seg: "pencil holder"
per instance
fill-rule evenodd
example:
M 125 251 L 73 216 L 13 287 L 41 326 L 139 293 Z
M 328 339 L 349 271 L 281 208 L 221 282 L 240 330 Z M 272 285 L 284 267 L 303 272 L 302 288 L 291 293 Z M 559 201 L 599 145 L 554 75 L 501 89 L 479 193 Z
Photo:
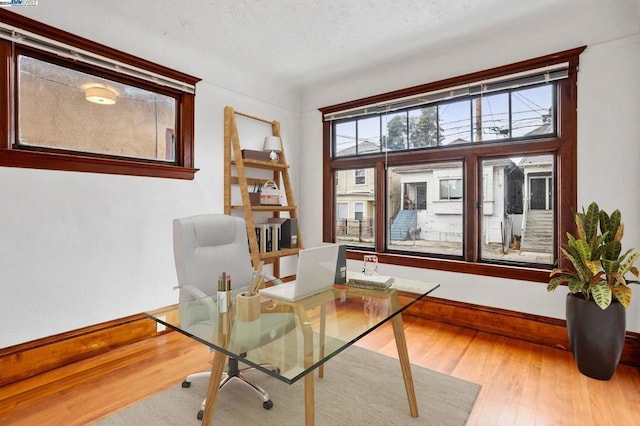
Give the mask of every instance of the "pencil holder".
M 260 296 L 258 293 L 254 294 L 246 293 L 239 293 L 236 299 L 236 319 L 239 321 L 248 322 L 257 321 L 260 317 Z

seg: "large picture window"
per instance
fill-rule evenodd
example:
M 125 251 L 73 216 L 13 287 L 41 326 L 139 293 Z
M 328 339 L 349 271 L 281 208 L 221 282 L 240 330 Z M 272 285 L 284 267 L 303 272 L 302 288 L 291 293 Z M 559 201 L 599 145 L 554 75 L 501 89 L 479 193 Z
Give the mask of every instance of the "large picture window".
M 323 108 L 325 160 L 326 182 L 343 181 L 343 174 L 371 170 L 363 186 L 370 198 L 371 212 L 362 217 L 386 217 L 385 221 L 372 227 L 372 233 L 366 244 L 345 238 L 344 228 L 334 226 L 324 229 L 325 241 L 340 241 L 350 245 L 350 258 L 361 258 L 360 250 L 374 250 L 383 261 L 404 265 L 543 281 L 558 258 L 561 236 L 572 228 L 572 213 L 576 207 L 576 81 L 578 59 L 583 47 L 573 50 L 432 83 Z M 324 191 L 333 200 L 325 203 L 325 218 L 343 216 L 340 186 Z
M 4 106 L 1 119 L 0 166 L 6 166 L 192 179 L 196 170 L 193 166 L 193 136 L 195 84 L 199 79 L 163 67 L 75 36 L 70 35 L 34 21 L 0 10 L 0 56 L 7 67 L 0 69 L 0 100 Z

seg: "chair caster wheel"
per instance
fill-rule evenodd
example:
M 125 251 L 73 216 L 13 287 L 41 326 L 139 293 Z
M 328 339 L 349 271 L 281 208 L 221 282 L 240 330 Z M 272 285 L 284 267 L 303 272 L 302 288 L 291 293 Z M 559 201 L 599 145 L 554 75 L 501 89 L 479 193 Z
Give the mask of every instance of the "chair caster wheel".
M 189 388 L 191 384 L 191 382 L 184 380 L 186 381 L 183 381 L 181 385 L 183 389 L 184 388 Z
M 270 400 L 263 402 L 263 408 L 267 410 L 270 410 L 273 406 L 273 402 Z
M 198 420 L 202 420 L 203 418 L 204 412 L 203 410 L 199 410 L 197 414 L 197 418 Z

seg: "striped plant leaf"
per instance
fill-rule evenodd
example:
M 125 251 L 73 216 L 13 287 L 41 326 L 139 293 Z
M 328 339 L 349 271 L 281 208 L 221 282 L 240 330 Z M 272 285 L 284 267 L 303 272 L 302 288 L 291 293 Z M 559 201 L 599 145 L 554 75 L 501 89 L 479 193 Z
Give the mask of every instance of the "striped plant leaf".
M 624 275 L 628 272 L 632 272 L 634 276 L 638 277 L 638 269 L 633 266 L 635 262 L 640 256 L 640 251 L 634 251 L 634 249 L 629 249 L 622 258 L 624 258 L 629 255 L 621 266 L 619 272 Z
M 574 257 L 568 252 L 562 248 L 561 250 L 563 254 L 572 264 L 580 280 L 587 282 L 589 278 L 589 273 L 587 269 L 581 261 L 579 257 Z
M 606 281 L 601 281 L 591 287 L 590 290 L 593 298 L 597 305 L 603 310 L 607 308 L 610 304 L 612 299 L 612 292 L 609 286 Z
M 571 277 L 568 281 L 568 285 L 569 291 L 573 294 L 579 293 L 580 292 L 584 293 L 585 291 L 585 282 L 574 277 Z
M 598 226 L 600 218 L 600 213 L 598 205 L 593 201 L 588 207 L 587 211 L 584 215 L 582 219 L 584 231 L 585 239 L 587 241 L 592 241 L 597 236 Z
M 614 260 L 618 260 L 620 253 L 622 249 L 622 246 L 620 241 L 613 240 L 608 242 L 603 246 L 603 250 L 601 254 L 603 259 Z
M 616 260 L 603 259 L 601 263 L 602 265 L 603 270 L 609 275 L 618 274 L 618 273 L 620 266 L 620 265 L 616 258 Z
M 612 292 L 615 298 L 627 309 L 630 305 L 632 294 L 632 290 L 628 287 L 623 285 L 619 285 L 612 288 Z

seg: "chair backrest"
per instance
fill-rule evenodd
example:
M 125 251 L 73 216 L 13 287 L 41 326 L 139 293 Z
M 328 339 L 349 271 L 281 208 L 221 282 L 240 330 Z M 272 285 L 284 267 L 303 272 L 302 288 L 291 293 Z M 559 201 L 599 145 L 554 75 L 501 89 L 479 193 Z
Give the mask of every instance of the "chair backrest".
M 206 214 L 173 220 L 173 235 L 174 257 L 178 281 L 180 287 L 189 286 L 194 287 L 209 295 L 215 294 L 217 290 L 217 278 L 224 272 L 231 276 L 231 287 L 236 288 L 246 286 L 251 283 L 253 271 L 249 252 L 247 234 L 245 221 L 241 218 L 222 214 Z M 193 299 L 193 295 L 185 291 L 180 291 L 180 302 Z

